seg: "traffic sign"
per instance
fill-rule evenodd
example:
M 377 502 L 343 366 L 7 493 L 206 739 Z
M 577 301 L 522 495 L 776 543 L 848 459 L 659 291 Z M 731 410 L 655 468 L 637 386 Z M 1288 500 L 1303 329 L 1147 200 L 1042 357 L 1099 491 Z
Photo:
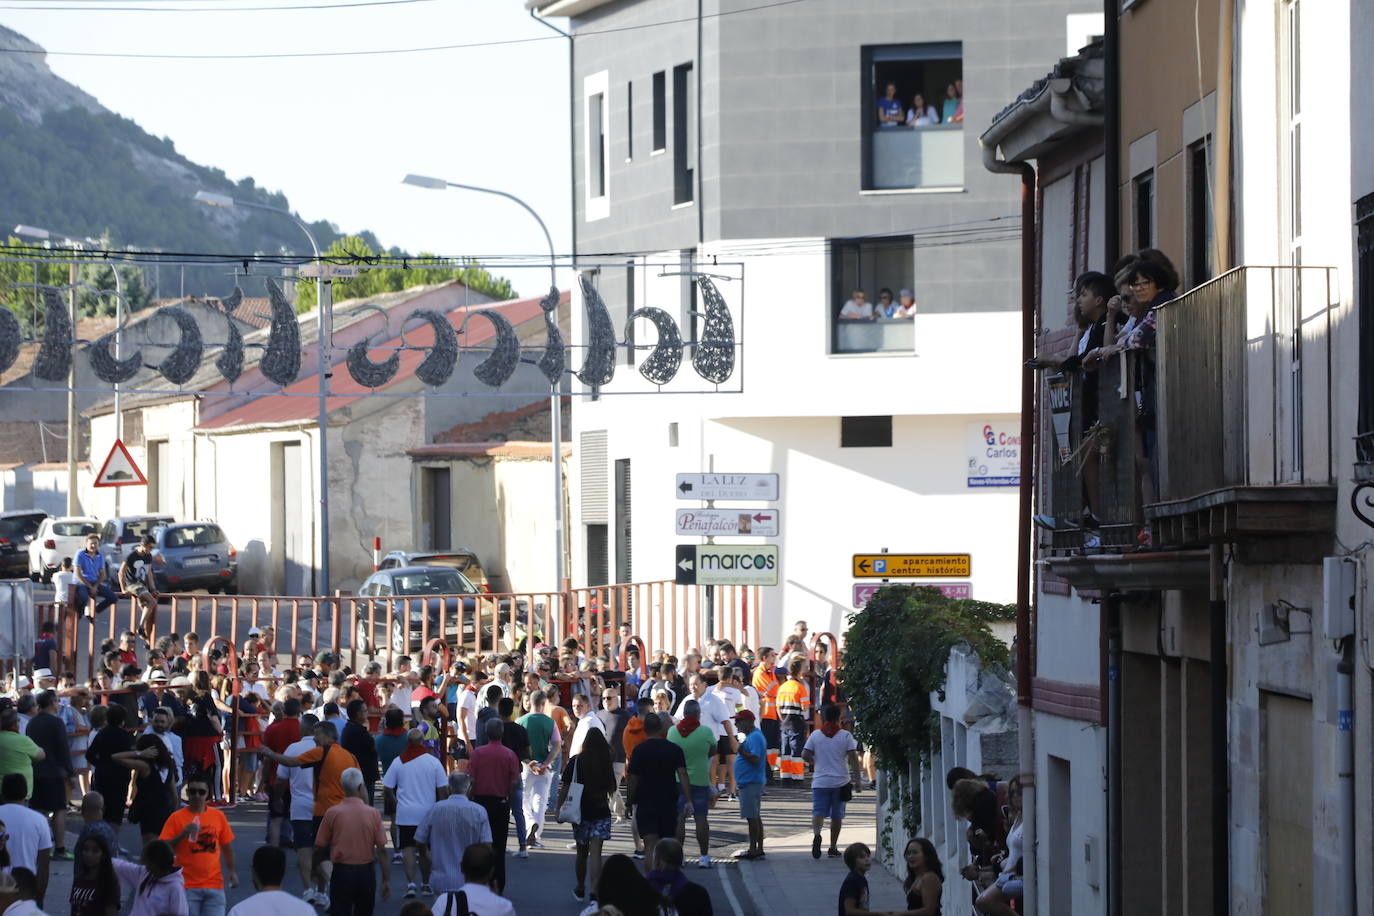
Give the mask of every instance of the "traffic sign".
M 93 487 L 113 487 L 147 485 L 147 480 L 120 439 L 116 439 L 93 483 Z
M 971 576 L 971 556 L 966 554 L 857 554 L 853 555 L 853 576 L 857 578 L 950 578 Z
M 776 545 L 733 545 L 704 544 L 700 545 L 677 545 L 675 552 L 675 582 L 682 585 L 776 585 L 778 581 L 779 550 Z
M 305 278 L 353 278 L 359 276 L 363 268 L 357 265 L 344 265 L 328 263 L 320 264 L 303 264 L 298 271 L 298 276 Z
M 929 587 L 938 588 L 946 598 L 971 598 L 971 583 L 965 582 L 958 583 L 930 583 Z M 885 586 L 877 584 L 853 583 L 853 608 L 863 609 L 876 591 Z
M 695 473 L 678 473 L 676 477 L 675 491 L 678 499 L 727 500 L 754 500 L 773 501 L 778 499 L 779 489 L 779 475 L 773 473 L 751 474 Z
M 747 536 L 774 537 L 779 534 L 780 513 L 773 509 L 677 509 L 676 514 L 676 534 L 681 535 L 720 536 Z

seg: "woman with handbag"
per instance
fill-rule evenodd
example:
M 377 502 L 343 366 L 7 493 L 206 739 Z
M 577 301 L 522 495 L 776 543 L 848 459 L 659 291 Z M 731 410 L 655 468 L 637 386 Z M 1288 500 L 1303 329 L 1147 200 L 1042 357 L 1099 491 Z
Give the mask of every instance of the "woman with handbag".
M 610 839 L 612 822 L 609 798 L 616 785 L 609 746 L 603 733 L 597 729 L 589 729 L 579 754 L 572 758 L 563 773 L 558 805 L 558 822 L 572 824 L 576 849 L 574 897 L 585 903 L 589 861 L 591 886 L 596 888 L 601 874 L 601 855 L 603 842 Z

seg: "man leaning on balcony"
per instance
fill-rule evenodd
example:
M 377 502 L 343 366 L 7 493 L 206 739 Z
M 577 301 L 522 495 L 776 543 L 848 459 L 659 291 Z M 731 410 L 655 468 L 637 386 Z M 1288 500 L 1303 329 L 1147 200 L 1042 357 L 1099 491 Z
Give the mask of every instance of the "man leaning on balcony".
M 838 317 L 842 320 L 858 320 L 873 321 L 876 317 L 873 305 L 867 301 L 866 294 L 863 289 L 854 289 L 849 300 L 842 306 Z

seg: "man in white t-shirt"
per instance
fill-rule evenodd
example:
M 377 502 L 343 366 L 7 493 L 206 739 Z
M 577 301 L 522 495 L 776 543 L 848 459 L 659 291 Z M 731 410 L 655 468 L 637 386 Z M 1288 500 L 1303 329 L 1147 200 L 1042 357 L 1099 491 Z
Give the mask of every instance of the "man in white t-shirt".
M 11 867 L 24 867 L 33 871 L 40 881 L 38 901 L 40 906 L 46 890 L 49 858 L 53 847 L 52 834 L 47 818 L 28 806 L 28 780 L 23 773 L 8 773 L 0 781 L 0 821 L 4 823 L 8 837 L 6 845 Z
M 867 301 L 865 291 L 861 289 L 854 289 L 850 298 L 842 307 L 839 313 L 839 318 L 843 320 L 873 320 L 875 316 L 873 305 Z
M 458 736 L 462 743 L 457 750 L 461 751 L 462 760 L 458 769 L 466 770 L 466 758 L 477 745 L 477 712 L 479 704 L 479 696 L 485 696 L 485 687 L 490 678 L 479 666 L 470 670 L 468 686 L 458 691 L 458 704 L 459 710 L 457 718 L 459 728 Z
M 396 673 L 391 677 L 396 681 L 391 694 L 390 702 L 402 711 L 407 719 L 412 715 L 412 698 L 415 684 L 418 683 L 418 674 L 412 670 L 412 661 L 409 656 L 402 656 L 397 659 Z
M 733 725 L 734 715 L 745 707 L 736 668 L 727 664 L 718 667 L 719 677 L 718 683 L 708 692 L 720 700 L 723 707 L 728 711 L 729 721 Z M 716 760 L 716 784 L 718 792 L 724 792 L 729 799 L 737 796 L 737 787 L 734 770 L 735 771 L 736 745 L 721 745 Z
M 431 897 L 430 877 L 432 865 L 428 848 L 416 844 L 415 833 L 426 812 L 445 796 L 447 789 L 447 776 L 443 764 L 432 754 L 428 753 L 424 745 L 424 731 L 412 728 L 407 734 L 407 746 L 392 762 L 384 775 L 383 782 L 388 807 L 395 806 L 394 822 L 399 839 L 407 885 L 404 896 L 413 899 L 417 893 L 415 878 L 417 848 L 422 882 L 420 893 Z
M 293 840 L 297 855 L 297 866 L 305 891 L 301 897 L 305 903 L 327 905 L 326 885 L 331 867 L 329 862 L 313 863 L 315 828 L 313 817 L 315 767 L 288 767 L 277 770 L 279 774 L 286 773 L 290 791 L 289 819 L 291 823 Z M 317 747 L 312 734 L 319 717 L 309 714 L 302 718 L 301 731 L 306 737 L 288 746 L 283 753 L 293 758 Z
M 818 859 L 821 855 L 821 833 L 826 817 L 830 818 L 830 844 L 827 855 L 833 858 L 842 856 L 837 846 L 846 807 L 845 788 L 851 788 L 851 766 L 856 773 L 858 766 L 857 743 L 852 733 L 839 727 L 840 709 L 832 704 L 822 709 L 823 726 L 808 737 L 802 755 L 803 760 L 812 766 L 812 820 L 813 832 L 812 857 Z
M 252 860 L 252 875 L 254 885 L 258 892 L 242 901 L 229 910 L 228 916 L 317 916 L 314 907 L 282 889 L 286 868 L 286 857 L 284 851 L 277 846 L 265 845 L 257 847 Z

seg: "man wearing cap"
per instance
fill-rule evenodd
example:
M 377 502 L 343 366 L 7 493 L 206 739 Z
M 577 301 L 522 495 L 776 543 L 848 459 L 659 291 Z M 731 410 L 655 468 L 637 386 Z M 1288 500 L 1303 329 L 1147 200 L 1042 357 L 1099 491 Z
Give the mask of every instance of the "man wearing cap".
M 148 681 L 150 689 L 139 698 L 140 711 L 146 720 L 151 720 L 160 706 L 171 710 L 174 721 L 187 715 L 187 709 L 169 689 L 170 683 L 167 673 L 161 670 L 154 670 L 149 676 Z
M 734 772 L 739 802 L 740 815 L 748 824 L 749 848 L 737 858 L 748 860 L 764 858 L 763 841 L 764 832 L 761 816 L 761 798 L 768 772 L 766 739 L 756 727 L 756 717 L 749 709 L 738 711 L 735 717 L 736 728 L 742 737 L 738 747 L 738 755 L 734 763 Z
M 76 576 L 76 602 L 84 608 L 86 616 L 94 623 L 95 615 L 118 602 L 118 597 L 107 580 L 105 559 L 99 550 L 100 536 L 94 533 L 87 537 L 85 549 L 77 553 L 73 559 Z M 89 604 L 93 596 L 99 599 L 94 612 L 90 611 Z

